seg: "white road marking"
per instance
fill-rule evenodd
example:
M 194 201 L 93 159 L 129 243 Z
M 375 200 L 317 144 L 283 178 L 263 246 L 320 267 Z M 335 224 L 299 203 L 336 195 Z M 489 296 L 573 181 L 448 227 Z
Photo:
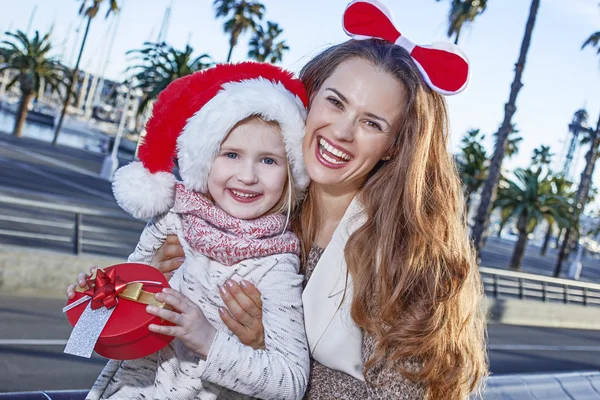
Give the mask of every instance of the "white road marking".
M 16 345 L 14 346 L 23 345 L 65 345 L 68 341 L 65 339 L 0 339 L 0 345 Z
M 515 345 L 508 344 L 504 345 L 489 345 L 486 347 L 490 350 L 521 351 L 573 351 L 596 352 L 600 352 L 600 346 L 583 346 L 561 345 Z

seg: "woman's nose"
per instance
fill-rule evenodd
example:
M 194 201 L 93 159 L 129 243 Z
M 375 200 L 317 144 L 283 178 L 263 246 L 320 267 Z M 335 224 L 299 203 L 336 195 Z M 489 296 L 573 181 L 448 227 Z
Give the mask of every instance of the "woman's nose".
M 354 138 L 355 128 L 355 123 L 353 118 L 346 117 L 340 116 L 335 122 L 332 127 L 332 132 L 335 138 L 341 141 L 351 142 Z

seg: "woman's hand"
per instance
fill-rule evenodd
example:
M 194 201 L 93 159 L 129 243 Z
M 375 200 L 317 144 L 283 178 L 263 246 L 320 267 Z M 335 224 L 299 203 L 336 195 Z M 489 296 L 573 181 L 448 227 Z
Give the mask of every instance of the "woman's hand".
M 185 256 L 183 248 L 177 236 L 175 235 L 168 235 L 165 241 L 157 251 L 150 264 L 156 268 L 164 274 L 167 280 L 171 278 L 173 271 L 179 268 L 185 260 Z
M 152 324 L 149 325 L 149 330 L 162 334 L 176 337 L 182 341 L 189 349 L 204 357 L 208 354 L 216 333 L 215 329 L 209 322 L 199 307 L 187 297 L 174 289 L 165 288 L 162 293 L 158 293 L 154 296 L 157 300 L 163 302 L 172 307 L 174 311 L 163 309 L 153 306 L 147 306 L 147 312 L 152 315 L 156 316 L 173 323 L 176 326 L 167 326 Z
M 220 289 L 220 295 L 228 309 L 220 308 L 219 313 L 226 326 L 239 338 L 240 342 L 255 349 L 265 349 L 264 336 L 264 328 L 262 318 L 262 305 L 261 294 L 252 283 L 242 280 L 239 284 L 232 280 L 228 280 Z
M 90 273 L 89 275 L 84 272 L 80 272 L 77 276 L 77 282 L 78 283 L 69 285 L 66 292 L 67 293 L 67 297 L 69 300 L 75 297 L 75 287 L 78 286 L 82 288 L 86 287 L 86 281 L 89 276 L 93 275 L 98 267 L 93 267 L 90 269 Z

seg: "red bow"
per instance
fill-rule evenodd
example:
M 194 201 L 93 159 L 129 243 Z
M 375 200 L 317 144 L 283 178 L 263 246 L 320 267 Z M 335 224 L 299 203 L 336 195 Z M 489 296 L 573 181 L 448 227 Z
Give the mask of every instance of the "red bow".
M 383 4 L 376 0 L 354 0 L 347 6 L 343 18 L 343 27 L 346 33 L 355 39 L 379 38 L 398 45 L 406 49 L 412 57 L 426 82 L 433 90 L 446 95 L 457 94 L 466 88 L 469 75 L 469 66 L 467 58 L 456 45 L 449 43 L 435 43 L 429 46 L 418 46 L 400 33 L 393 23 L 391 12 Z
M 87 282 L 88 289 L 84 293 L 92 298 L 90 304 L 91 309 L 96 309 L 104 306 L 109 309 L 113 307 L 117 304 L 117 295 L 126 289 L 127 283 L 116 275 L 116 269 L 112 268 L 107 274 L 102 269 L 97 269 L 96 277 L 93 279 L 88 279 Z

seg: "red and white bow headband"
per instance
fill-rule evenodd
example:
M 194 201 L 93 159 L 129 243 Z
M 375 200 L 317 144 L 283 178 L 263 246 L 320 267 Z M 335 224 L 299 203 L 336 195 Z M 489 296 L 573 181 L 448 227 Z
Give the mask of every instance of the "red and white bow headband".
M 445 95 L 457 94 L 466 88 L 469 77 L 469 66 L 468 59 L 460 49 L 455 44 L 440 42 L 425 46 L 418 46 L 399 32 L 393 23 L 391 11 L 378 0 L 354 0 L 349 3 L 344 13 L 343 20 L 343 27 L 345 32 L 354 39 L 366 39 L 375 38 L 382 39 L 400 46 L 406 49 L 412 57 L 426 82 L 434 90 Z

